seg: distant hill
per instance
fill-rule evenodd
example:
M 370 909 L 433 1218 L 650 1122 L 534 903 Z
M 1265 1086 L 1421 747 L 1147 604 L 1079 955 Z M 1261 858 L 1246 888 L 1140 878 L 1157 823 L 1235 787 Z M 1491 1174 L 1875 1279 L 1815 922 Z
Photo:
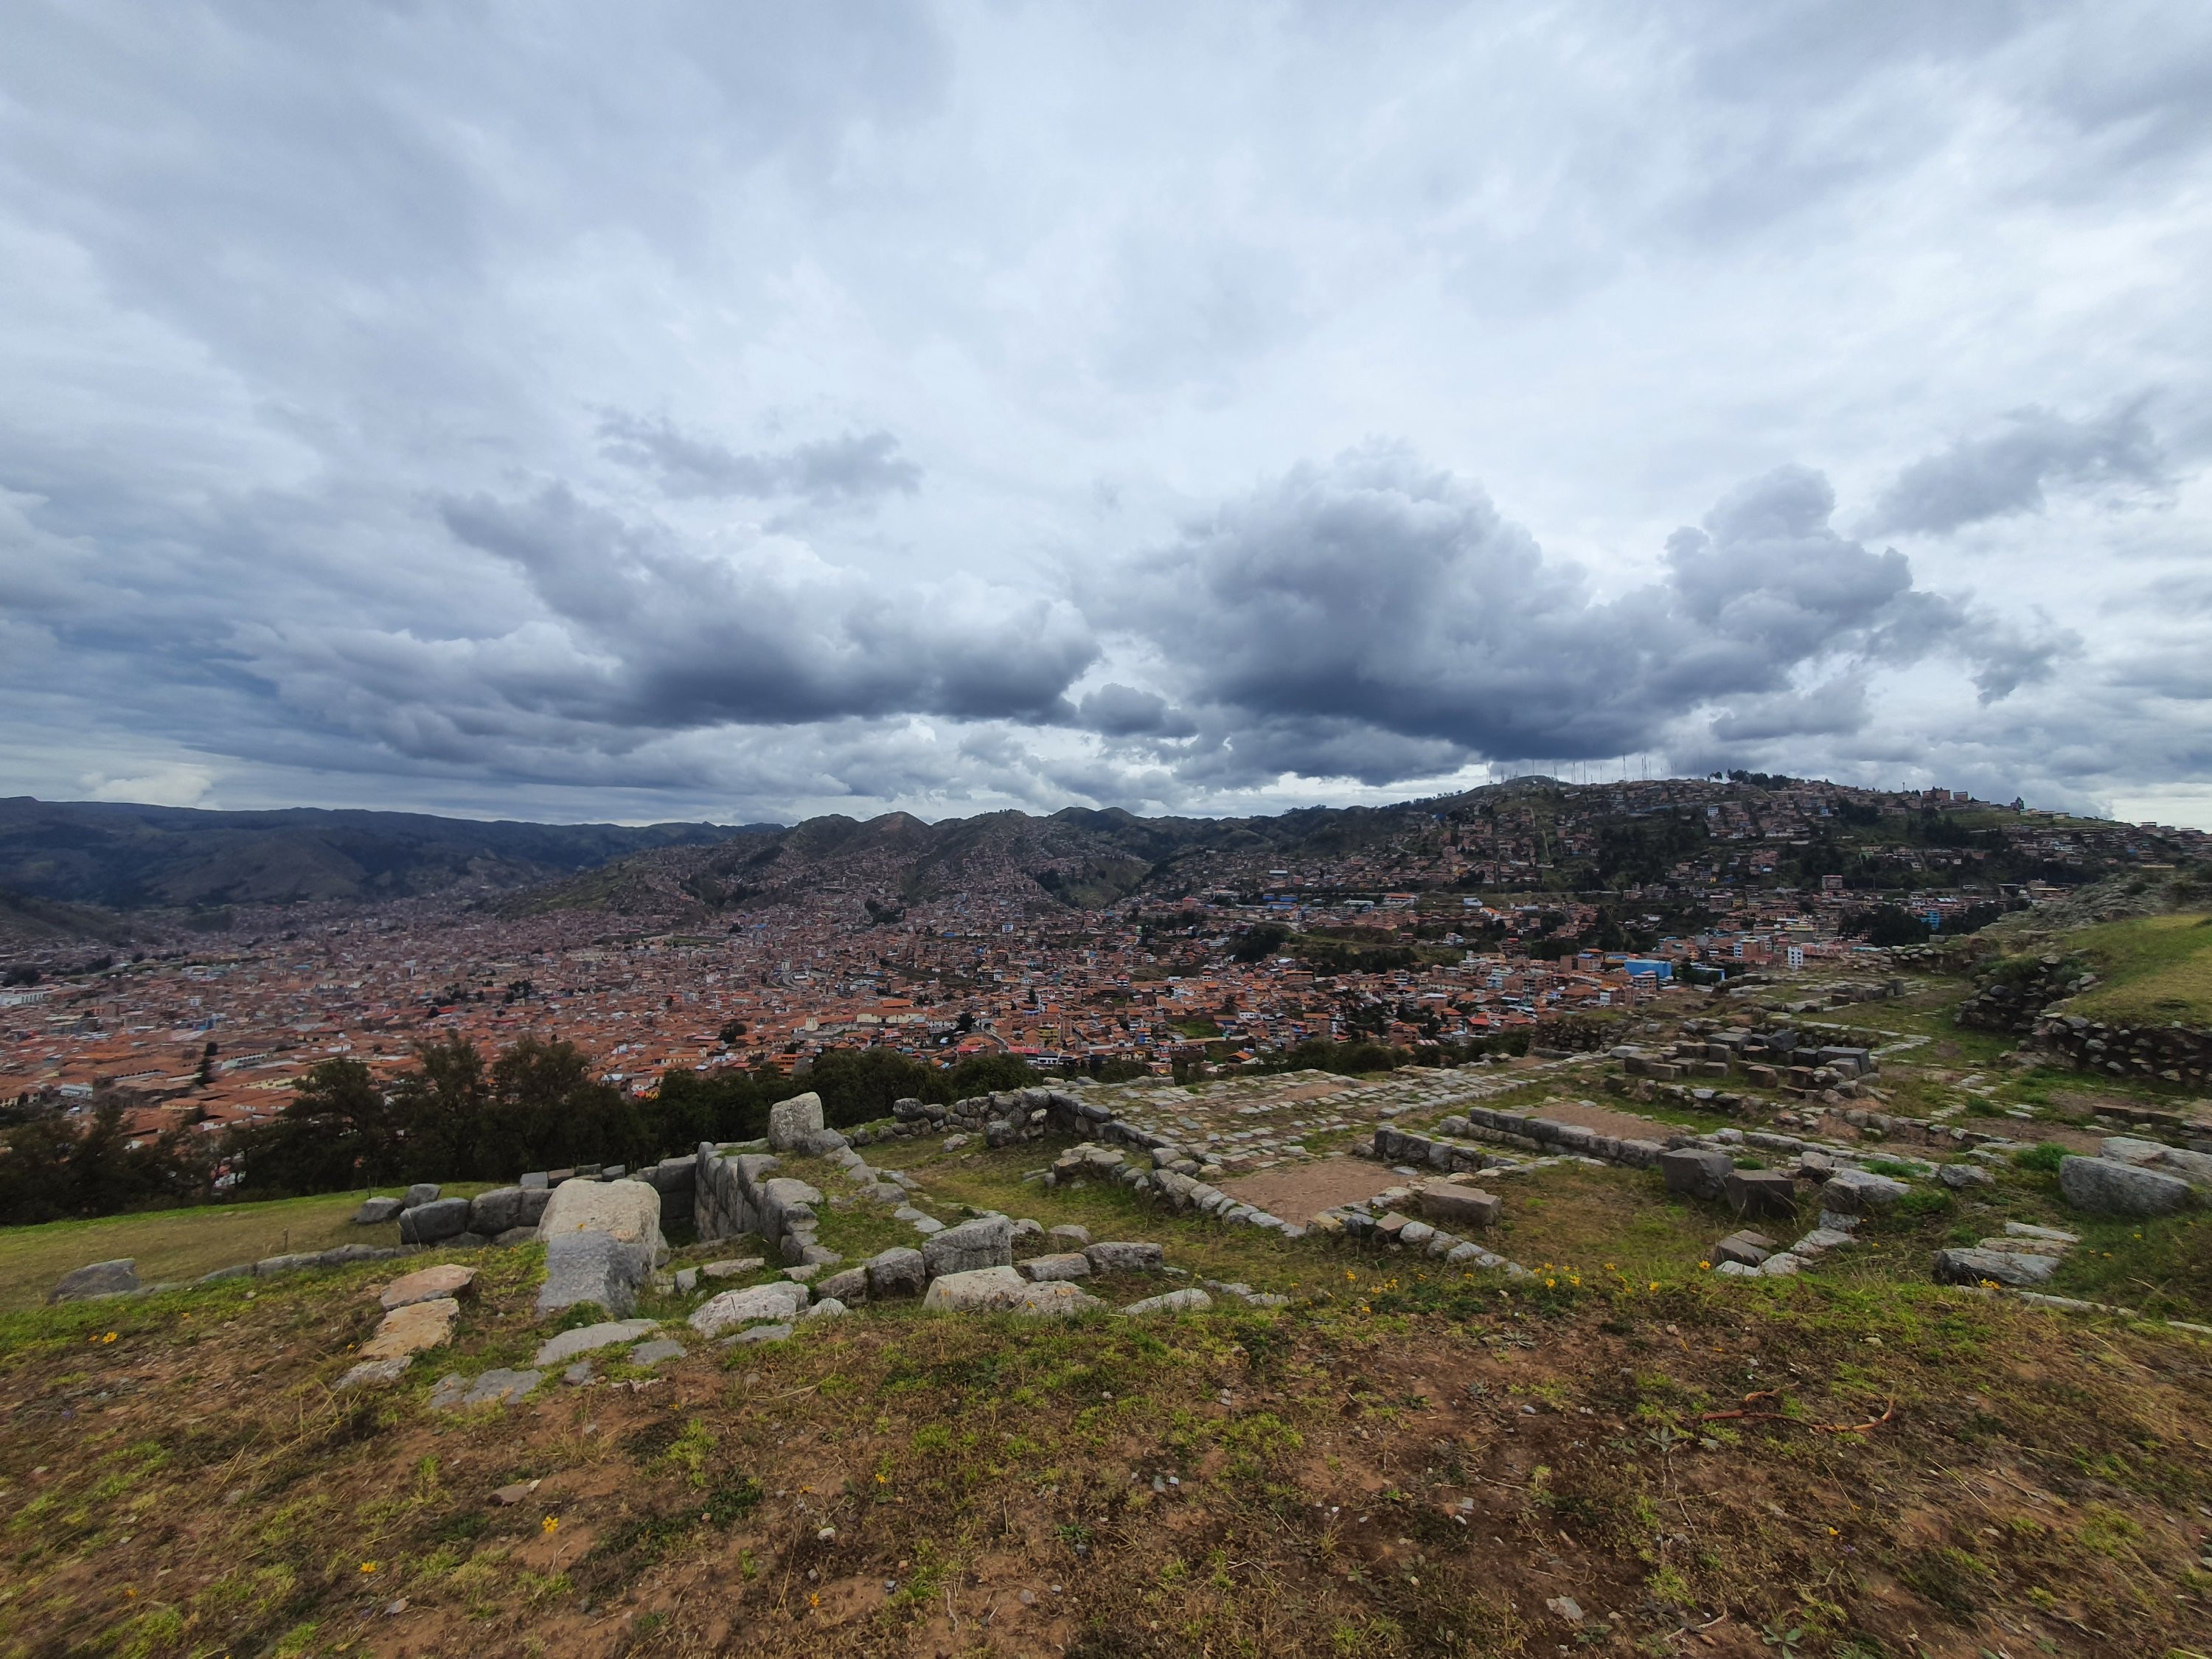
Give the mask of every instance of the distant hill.
M 0 887 L 34 900 L 122 911 L 322 900 L 368 901 L 442 893 L 501 891 L 574 874 L 652 849 L 709 844 L 779 827 L 678 823 L 639 826 L 479 822 L 406 813 L 296 809 L 262 811 L 222 811 L 112 803 L 51 803 L 20 796 L 0 799 Z

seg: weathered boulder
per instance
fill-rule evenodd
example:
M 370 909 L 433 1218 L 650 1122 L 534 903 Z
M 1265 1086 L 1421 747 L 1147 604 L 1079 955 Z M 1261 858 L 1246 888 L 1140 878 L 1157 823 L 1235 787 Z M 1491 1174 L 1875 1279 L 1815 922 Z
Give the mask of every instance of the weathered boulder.
M 656 1255 L 663 1243 L 659 1230 L 660 1200 L 657 1189 L 642 1182 L 618 1180 L 611 1182 L 570 1181 L 553 1190 L 538 1222 L 539 1237 L 550 1243 L 562 1235 L 599 1231 L 623 1243 L 645 1244 Z
M 1945 1187 L 1955 1190 L 1994 1185 L 1994 1177 L 1989 1170 L 1978 1164 L 1953 1163 L 1942 1165 L 1937 1171 L 1937 1179 Z
M 787 1279 L 740 1290 L 721 1292 L 692 1312 L 687 1322 L 703 1337 L 714 1338 L 731 1329 L 763 1321 L 788 1321 L 806 1306 L 811 1294 L 806 1286 Z
M 1501 1199 L 1482 1189 L 1447 1183 L 1425 1189 L 1419 1196 L 1419 1206 L 1429 1220 L 1449 1226 L 1485 1228 L 1497 1222 L 1502 1208 Z
M 401 1200 L 403 1210 L 415 1207 L 438 1200 L 441 1194 L 441 1187 L 435 1182 L 418 1182 L 408 1188 Z
M 1019 1271 L 1032 1282 L 1073 1280 L 1087 1278 L 1091 1273 L 1091 1265 L 1087 1257 L 1079 1251 L 1034 1257 L 1021 1264 Z
M 628 1358 L 629 1364 L 643 1366 L 656 1364 L 665 1360 L 681 1358 L 687 1352 L 681 1342 L 672 1339 L 663 1338 L 641 1343 L 630 1350 Z
M 380 1304 L 386 1311 L 417 1303 L 444 1297 L 457 1298 L 469 1291 L 478 1270 L 450 1263 L 424 1268 L 394 1279 L 380 1295 Z
M 400 1238 L 404 1244 L 428 1244 L 453 1237 L 467 1229 L 471 1206 L 468 1199 L 437 1199 L 406 1208 L 399 1217 Z
M 635 1306 L 638 1290 L 647 1279 L 656 1262 L 654 1248 L 641 1241 L 625 1241 L 601 1230 L 558 1233 L 546 1243 L 546 1279 L 537 1299 L 537 1310 L 543 1315 L 581 1304 L 593 1304 L 617 1317 L 627 1316 Z
M 488 1190 L 470 1200 L 468 1230 L 491 1238 L 520 1224 L 523 1194 L 520 1187 L 505 1187 Z
M 1833 1172 L 1820 1188 L 1822 1207 L 1846 1215 L 1862 1214 L 1887 1210 L 1911 1190 L 1905 1182 L 1869 1171 L 1843 1168 Z
M 357 1358 L 362 1362 L 405 1358 L 448 1341 L 459 1310 L 459 1302 L 448 1297 L 411 1303 L 386 1313 L 376 1330 L 358 1351 Z
M 352 1218 L 354 1225 L 377 1225 L 394 1220 L 406 1206 L 403 1200 L 390 1197 L 371 1197 L 362 1203 Z
M 1212 1299 L 1205 1290 L 1194 1287 L 1175 1291 L 1140 1300 L 1124 1306 L 1120 1311 L 1125 1315 L 1138 1316 L 1164 1313 L 1199 1312 L 1211 1310 Z
M 769 1109 L 768 1138 L 770 1152 L 783 1152 L 799 1149 L 803 1139 L 824 1128 L 823 1102 L 817 1093 L 809 1091 L 774 1104 Z
M 1968 1248 L 1951 1248 L 1934 1252 L 1933 1274 L 1939 1282 L 1967 1285 L 1988 1282 L 2015 1288 L 2033 1288 L 2047 1282 L 2059 1264 L 2057 1257 L 2019 1252 Z
M 2188 1182 L 2180 1176 L 2140 1166 L 2100 1158 L 2069 1156 L 2062 1160 L 2059 1171 L 2061 1194 L 2070 1206 L 2087 1212 L 2147 1215 L 2173 1213 L 2190 1206 L 2193 1195 Z
M 1753 1218 L 1767 1217 L 1790 1218 L 1796 1214 L 1797 1202 L 1796 1183 L 1787 1172 L 1764 1170 L 1731 1170 L 1724 1181 L 1724 1194 L 1738 1215 Z
M 936 1233 L 927 1240 L 921 1252 L 929 1279 L 1012 1265 L 1012 1224 L 1005 1217 L 981 1217 Z
M 1735 1168 L 1729 1154 L 1717 1150 L 1695 1147 L 1680 1147 L 1660 1153 L 1657 1162 L 1668 1192 L 1701 1200 L 1717 1199 L 1724 1194 L 1728 1178 Z
M 87 1265 L 64 1275 L 49 1292 L 46 1300 L 52 1304 L 133 1293 L 141 1287 L 135 1271 L 135 1259 L 116 1259 Z
M 2128 1137 L 2108 1137 L 2100 1142 L 2100 1157 L 2105 1159 L 2154 1170 L 2160 1173 L 2177 1176 L 2200 1188 L 2212 1188 L 2212 1154 L 2170 1146 L 2163 1143 Z
M 866 1265 L 844 1269 L 817 1280 L 813 1285 L 813 1293 L 819 1299 L 833 1299 L 848 1306 L 866 1302 L 869 1290 L 869 1277 Z
M 1040 1316 L 1061 1316 L 1104 1305 L 1067 1281 L 1031 1283 L 1010 1266 L 995 1266 L 933 1278 L 922 1304 L 926 1310 L 952 1312 L 1008 1312 Z
M 1140 1241 L 1111 1241 L 1091 1243 L 1082 1250 L 1094 1273 L 1158 1271 L 1164 1264 L 1164 1249 L 1159 1243 Z
M 1050 1228 L 1048 1231 L 1048 1237 L 1064 1245 L 1072 1245 L 1079 1249 L 1088 1245 L 1093 1241 L 1087 1229 L 1075 1224 L 1064 1224 Z
M 657 1322 L 641 1318 L 603 1322 L 558 1333 L 541 1344 L 532 1358 L 532 1364 L 542 1370 L 567 1364 L 577 1356 L 602 1348 L 635 1342 L 658 1328 Z
M 1712 1259 L 1718 1262 L 1732 1262 L 1751 1267 L 1757 1267 L 1765 1262 L 1778 1248 L 1777 1240 L 1747 1229 L 1725 1237 L 1712 1248 Z
M 926 1261 L 921 1251 L 903 1247 L 892 1247 L 871 1258 L 864 1264 L 871 1295 L 878 1300 L 922 1294 L 929 1279 Z

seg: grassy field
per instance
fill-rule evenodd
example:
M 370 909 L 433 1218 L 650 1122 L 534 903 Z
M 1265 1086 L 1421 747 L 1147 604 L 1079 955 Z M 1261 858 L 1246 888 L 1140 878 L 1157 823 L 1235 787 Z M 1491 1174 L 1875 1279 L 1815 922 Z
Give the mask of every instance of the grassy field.
M 357 1228 L 349 1221 L 365 1194 L 353 1194 L 161 1211 L 94 1219 L 0 1229 L 0 1310 L 14 1311 L 38 1305 L 62 1274 L 93 1261 L 134 1257 L 142 1284 L 187 1279 L 226 1266 L 289 1252 L 314 1251 L 348 1243 L 388 1246 L 398 1243 L 397 1223 Z M 483 1185 L 463 1183 L 446 1188 L 448 1195 L 474 1195 Z M 401 1188 L 379 1188 L 395 1196 Z
M 2061 945 L 2089 959 L 2102 982 L 2068 1002 L 2068 1011 L 2107 1020 L 2203 1024 L 2212 1020 L 2212 916 L 2199 913 L 2145 917 L 2087 928 L 2065 936 Z
M 0 1316 L 0 1650 L 27 1655 L 407 1654 L 1298 1656 L 1648 1654 L 1887 1656 L 2199 1654 L 2212 1578 L 2199 1566 L 2212 1469 L 2200 1422 L 2212 1346 L 2119 1322 L 2069 1319 L 1879 1275 L 1728 1285 L 1692 1272 L 1632 1285 L 1595 1274 L 1528 1293 L 1352 1250 L 1285 1246 L 1285 1271 L 1346 1289 L 1284 1311 L 1038 1324 L 872 1308 L 768 1347 L 696 1351 L 650 1379 L 540 1390 L 520 1407 L 442 1416 L 424 1404 L 435 1376 L 527 1360 L 538 1250 L 490 1253 L 451 1347 L 380 1395 L 329 1392 L 376 1315 L 366 1267 Z

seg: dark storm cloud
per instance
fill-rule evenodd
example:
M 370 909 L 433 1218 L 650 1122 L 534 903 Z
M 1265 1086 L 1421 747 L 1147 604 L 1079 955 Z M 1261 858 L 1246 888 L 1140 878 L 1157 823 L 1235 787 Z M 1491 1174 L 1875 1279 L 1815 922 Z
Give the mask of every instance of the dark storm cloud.
M 1662 580 L 1605 600 L 1594 596 L 1580 570 L 1547 558 L 1529 533 L 1502 518 L 1480 490 L 1395 447 L 1369 447 L 1323 466 L 1304 465 L 1198 524 L 1148 566 L 1149 583 L 1182 583 L 1186 597 L 1128 619 L 1170 665 L 1166 674 L 1210 738 L 1189 751 L 1188 765 L 1210 775 L 1237 763 L 1257 772 L 1406 777 L 1408 763 L 1535 756 L 1610 757 L 1656 745 L 1668 725 L 1699 709 L 1744 700 L 1720 716 L 1722 733 L 1854 731 L 1863 718 L 1863 693 L 1797 694 L 1796 677 L 1821 662 L 1910 663 L 1940 649 L 1962 656 L 2000 681 L 2019 684 L 2049 659 L 1982 625 L 1958 602 L 1916 589 L 1909 561 L 1893 549 L 1875 553 L 1832 529 L 1833 489 L 1819 472 L 1786 466 L 1744 484 L 1668 541 Z
M 1992 518 L 2045 510 L 2046 485 L 2091 491 L 2118 487 L 2160 491 L 2171 484 L 2162 453 L 2138 403 L 2118 408 L 2099 419 L 2075 422 L 2044 409 L 2024 409 L 2008 416 L 2006 429 L 1990 437 L 1960 441 L 1905 468 L 1881 495 L 1873 514 L 1875 533 L 1947 532 Z
M 673 498 L 799 497 L 817 504 L 867 502 L 892 493 L 913 494 L 921 485 L 921 468 L 899 455 L 897 440 L 887 432 L 854 433 L 778 451 L 742 453 L 680 433 L 665 420 L 649 421 L 614 414 L 601 422 L 602 447 L 613 458 L 653 473 L 664 492 Z
M 658 524 L 629 522 L 556 485 L 523 502 L 476 496 L 446 503 L 444 520 L 459 539 L 517 566 L 593 672 L 564 675 L 558 690 L 487 653 L 484 674 L 515 699 L 617 724 L 674 728 L 725 721 L 786 723 L 848 716 L 923 713 L 968 719 L 1059 720 L 1069 714 L 1062 693 L 1097 654 L 1087 629 L 1066 607 L 980 586 L 940 593 L 890 586 L 819 561 L 796 544 L 721 554 L 686 544 Z
M 1187 715 L 1170 708 L 1164 696 L 1116 683 L 1109 683 L 1085 695 L 1078 704 L 1078 721 L 1085 728 L 1110 737 L 1144 735 L 1177 737 L 1194 735 L 1196 729 Z

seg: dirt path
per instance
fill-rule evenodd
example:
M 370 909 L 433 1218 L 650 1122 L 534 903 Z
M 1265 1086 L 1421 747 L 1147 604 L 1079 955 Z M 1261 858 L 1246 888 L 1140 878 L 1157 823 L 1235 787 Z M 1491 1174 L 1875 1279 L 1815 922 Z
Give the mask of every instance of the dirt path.
M 1604 1108 L 1556 1100 L 1545 1103 L 1536 1109 L 1536 1115 L 1555 1121 L 1586 1127 L 1595 1133 L 1613 1137 L 1655 1140 L 1663 1144 L 1669 1134 L 1681 1132 L 1678 1127 Z

